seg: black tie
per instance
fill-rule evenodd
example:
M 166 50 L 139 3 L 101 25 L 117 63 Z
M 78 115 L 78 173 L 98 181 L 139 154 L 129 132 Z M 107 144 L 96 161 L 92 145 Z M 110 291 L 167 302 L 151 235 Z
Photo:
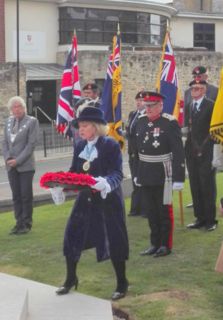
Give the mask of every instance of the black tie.
M 196 114 L 198 112 L 197 107 L 198 103 L 196 102 L 193 103 L 193 109 L 192 107 L 193 114 Z

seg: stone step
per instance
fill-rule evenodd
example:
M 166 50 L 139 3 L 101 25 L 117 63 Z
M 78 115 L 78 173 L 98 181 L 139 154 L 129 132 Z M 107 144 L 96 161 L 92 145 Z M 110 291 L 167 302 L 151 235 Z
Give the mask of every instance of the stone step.
M 5 320 L 27 320 L 28 312 L 28 290 L 24 286 L 14 279 L 13 283 L 8 281 L 7 277 L 1 277 L 0 304 L 0 319 Z
M 1 292 L 2 290 L 2 283 L 7 284 L 7 287 L 12 289 L 18 287 L 28 291 L 29 302 L 27 318 L 20 320 L 75 320 L 73 319 L 82 320 L 113 320 L 112 309 L 110 301 L 97 298 L 78 293 L 73 291 L 66 295 L 62 296 L 57 296 L 55 293 L 56 288 L 52 286 L 21 278 L 0 273 Z M 14 318 L 7 317 L 7 314 L 2 314 L 2 310 L 0 310 L 0 319 L 14 320 Z M 1 302 L 4 306 L 4 299 L 8 299 L 2 295 L 1 298 Z

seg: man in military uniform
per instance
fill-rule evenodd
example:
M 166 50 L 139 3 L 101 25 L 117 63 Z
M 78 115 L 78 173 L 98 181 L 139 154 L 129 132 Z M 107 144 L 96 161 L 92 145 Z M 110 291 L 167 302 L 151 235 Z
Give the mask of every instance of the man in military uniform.
M 143 212 L 142 208 L 142 204 L 140 199 L 141 189 L 138 185 L 137 187 L 135 183 L 133 180 L 136 176 L 137 164 L 135 160 L 134 162 L 133 142 L 134 144 L 135 134 L 134 135 L 136 124 L 140 115 L 144 114 L 145 110 L 144 101 L 143 96 L 144 98 L 144 91 L 140 91 L 136 94 L 135 98 L 136 104 L 136 110 L 132 111 L 129 113 L 128 122 L 126 128 L 126 135 L 128 142 L 129 167 L 132 179 L 133 190 L 131 196 L 131 204 L 129 216 L 140 216 L 140 215 L 144 216 L 145 213 Z
M 215 230 L 217 226 L 216 215 L 216 208 L 215 204 L 216 196 L 216 191 L 215 170 L 212 166 L 213 152 L 213 147 L 214 143 L 211 139 L 209 133 L 210 124 L 213 110 L 214 102 L 206 97 L 207 82 L 203 80 L 193 80 L 190 84 L 191 89 L 192 103 L 185 110 L 185 126 L 184 130 L 187 134 L 187 139 L 185 143 L 185 152 L 191 190 L 193 202 L 195 221 L 187 226 L 189 229 L 199 229 L 204 227 L 209 231 Z
M 83 87 L 82 92 L 82 97 L 85 98 L 90 98 L 92 100 L 96 101 L 95 107 L 100 107 L 101 102 L 100 101 L 100 94 L 99 89 L 96 83 L 88 83 Z
M 183 184 L 185 177 L 184 153 L 180 128 L 175 118 L 171 115 L 162 113 L 164 96 L 156 92 L 151 92 L 147 91 L 144 100 L 146 108 L 146 114 L 141 116 L 138 121 L 136 126 L 135 153 L 135 158 L 138 158 L 137 183 L 141 185 L 143 202 L 147 211 L 151 233 L 150 237 L 152 246 L 141 253 L 141 255 L 153 255 L 157 257 L 165 256 L 171 253 L 172 243 L 173 223 L 172 200 L 172 189 L 179 190 L 183 189 Z

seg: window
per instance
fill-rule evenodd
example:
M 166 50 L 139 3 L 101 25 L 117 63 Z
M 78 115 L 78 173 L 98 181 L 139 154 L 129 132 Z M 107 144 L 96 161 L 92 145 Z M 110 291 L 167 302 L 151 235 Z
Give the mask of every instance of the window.
M 113 36 L 117 29 L 117 23 L 120 23 L 122 42 L 128 44 L 135 44 L 146 45 L 150 44 L 155 45 L 161 45 L 166 31 L 166 17 L 147 13 L 143 13 L 131 11 L 124 11 L 100 9 L 68 7 L 59 8 L 59 44 L 70 44 L 74 29 L 76 30 L 79 44 L 111 44 Z
M 194 47 L 203 47 L 207 48 L 210 51 L 214 51 L 215 49 L 215 25 L 210 23 L 206 24 L 200 23 L 194 23 Z

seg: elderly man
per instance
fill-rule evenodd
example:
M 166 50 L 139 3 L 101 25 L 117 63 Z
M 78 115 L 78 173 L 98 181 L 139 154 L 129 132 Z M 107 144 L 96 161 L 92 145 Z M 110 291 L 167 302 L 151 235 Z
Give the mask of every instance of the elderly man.
M 215 170 L 212 165 L 213 153 L 213 148 L 214 142 L 211 140 L 209 132 L 210 124 L 213 110 L 214 102 L 206 97 L 207 83 L 205 80 L 194 80 L 190 82 L 192 102 L 185 110 L 185 126 L 184 130 L 187 134 L 187 138 L 185 144 L 185 152 L 191 190 L 193 202 L 195 221 L 187 226 L 190 229 L 198 229 L 205 227 L 207 231 L 211 231 L 215 230 L 217 226 L 216 215 L 216 208 L 215 204 L 216 196 L 216 191 Z
M 9 234 L 23 234 L 29 232 L 32 227 L 33 196 L 32 182 L 35 170 L 34 154 L 33 153 L 38 139 L 39 125 L 37 119 L 26 114 L 26 105 L 23 99 L 19 96 L 15 96 L 10 99 L 8 103 L 8 107 L 12 115 L 7 120 L 5 126 L 3 142 L 3 157 L 4 157 L 10 185 L 12 193 L 16 223 L 15 228 L 14 226 Z
M 144 205 L 147 210 L 148 218 L 151 231 L 151 247 L 141 252 L 141 255 L 153 255 L 157 257 L 165 256 L 171 253 L 172 243 L 173 223 L 172 200 L 172 189 L 177 190 L 182 190 L 185 176 L 184 151 L 181 136 L 180 128 L 175 118 L 171 115 L 162 112 L 163 108 L 163 102 L 164 96 L 156 92 L 152 92 L 148 91 L 144 97 L 144 101 L 146 109 L 146 114 L 141 116 L 138 121 L 136 126 L 135 143 L 135 158 L 138 159 L 138 165 L 136 183 L 141 186 Z
M 193 80 L 204 81 L 206 81 L 207 82 L 206 97 L 214 101 L 216 100 L 218 92 L 218 88 L 217 87 L 213 85 L 208 83 L 208 73 L 206 67 L 202 66 L 196 66 L 193 70 L 192 72 Z M 184 100 L 184 105 L 187 106 L 192 102 L 191 91 L 191 87 L 190 87 L 185 91 Z

